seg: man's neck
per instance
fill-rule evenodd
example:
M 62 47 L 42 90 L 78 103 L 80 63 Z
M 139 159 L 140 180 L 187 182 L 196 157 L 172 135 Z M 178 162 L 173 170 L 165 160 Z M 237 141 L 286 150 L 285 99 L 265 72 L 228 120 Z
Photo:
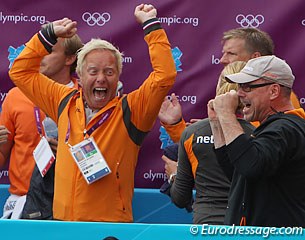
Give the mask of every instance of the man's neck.
M 274 102 L 276 103 L 271 105 L 273 106 L 270 106 L 274 113 L 283 112 L 290 111 L 288 110 L 293 110 L 294 108 L 294 107 L 291 102 L 290 99 L 285 101 L 285 98 L 283 101 L 279 102 Z
M 70 83 L 71 81 L 71 76 L 70 72 L 64 71 L 65 72 L 60 72 L 51 77 L 51 79 L 58 83 L 66 85 Z
M 259 120 L 261 123 L 265 121 L 269 116 L 282 112 L 283 113 L 287 111 L 293 110 L 294 108 L 290 101 L 288 102 L 283 103 L 282 101 L 282 104 L 275 104 L 277 103 L 272 104 L 272 107 L 270 104 L 270 107 L 269 112 L 264 114 L 264 119 Z
M 71 81 L 71 76 L 70 78 L 60 79 L 52 79 L 56 82 L 64 85 L 68 85 Z

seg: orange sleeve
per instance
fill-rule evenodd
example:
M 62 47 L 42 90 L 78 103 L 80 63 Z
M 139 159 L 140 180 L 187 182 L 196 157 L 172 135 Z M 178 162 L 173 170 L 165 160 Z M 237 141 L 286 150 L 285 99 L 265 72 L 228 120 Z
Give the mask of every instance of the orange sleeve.
M 179 123 L 173 125 L 169 124 L 165 124 L 161 122 L 161 125 L 164 126 L 164 127 L 171 138 L 175 143 L 179 142 L 182 132 L 184 131 L 186 127 L 186 124 L 183 118 L 182 120 L 178 122 Z

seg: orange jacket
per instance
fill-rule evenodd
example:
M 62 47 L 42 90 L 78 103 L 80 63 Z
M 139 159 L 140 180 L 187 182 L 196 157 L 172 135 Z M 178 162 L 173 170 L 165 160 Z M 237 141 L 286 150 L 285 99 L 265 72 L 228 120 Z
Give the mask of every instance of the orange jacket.
M 34 111 L 35 106 L 17 87 L 13 87 L 8 93 L 2 105 L 1 124 L 5 125 L 10 132 L 8 137 L 13 143 L 10 153 L 9 175 L 10 183 L 9 193 L 21 196 L 26 194 L 30 185 L 30 181 L 35 164 L 35 161 L 33 156 L 33 152 L 40 140 L 40 135 L 38 131 Z M 46 115 L 40 110 L 40 124 L 43 132 L 42 122 Z
M 86 124 L 82 89 L 69 100 L 58 119 L 58 147 L 55 174 L 55 183 L 53 208 L 54 218 L 62 220 L 126 222 L 132 222 L 132 202 L 134 183 L 134 174 L 140 146 L 131 139 L 130 133 L 131 125 L 138 129 L 137 132 L 148 132 L 153 126 L 164 98 L 174 83 L 176 72 L 169 42 L 163 29 L 159 29 L 151 32 L 144 37 L 148 45 L 153 71 L 145 81 L 140 88 L 127 95 L 127 101 L 131 112 L 129 122 L 124 122 L 123 117 L 123 98 L 116 97 L 103 108 Z M 63 98 L 73 91 L 66 86 L 57 84 L 39 73 L 39 65 L 42 58 L 47 52 L 36 35 L 27 43 L 27 46 L 15 61 L 10 71 L 10 77 L 21 90 L 46 113 L 57 122 L 58 108 Z M 93 126 L 104 112 L 114 107 L 112 114 L 102 125 L 91 134 L 108 164 L 112 172 L 103 178 L 89 185 L 86 182 L 70 154 L 68 145 L 64 142 L 68 127 L 70 121 L 70 130 L 69 144 L 74 145 L 84 140 L 83 131 Z

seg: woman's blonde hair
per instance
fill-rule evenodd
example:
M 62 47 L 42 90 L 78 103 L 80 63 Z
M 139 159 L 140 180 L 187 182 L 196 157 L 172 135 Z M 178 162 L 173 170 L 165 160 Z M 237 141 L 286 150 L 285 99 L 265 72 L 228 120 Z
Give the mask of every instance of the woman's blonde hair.
M 240 72 L 244 67 L 246 64 L 246 62 L 242 61 L 236 61 L 232 63 L 231 63 L 224 67 L 219 77 L 218 82 L 216 89 L 216 95 L 220 95 L 228 92 L 231 90 L 238 90 L 238 84 L 234 83 L 229 83 L 225 78 L 226 75 L 228 75 Z M 240 103 L 238 107 L 238 109 L 240 109 L 244 106 Z

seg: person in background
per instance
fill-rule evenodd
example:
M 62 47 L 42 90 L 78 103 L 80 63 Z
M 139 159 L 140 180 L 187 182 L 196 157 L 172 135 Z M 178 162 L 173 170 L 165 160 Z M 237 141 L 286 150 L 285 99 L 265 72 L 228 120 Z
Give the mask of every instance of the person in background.
M 51 52 L 52 44 L 56 43 L 58 37 L 68 38 L 75 35 L 77 23 L 67 18 L 55 21 L 49 24 L 31 39 L 15 61 L 9 73 L 12 80 L 21 90 L 56 122 L 58 126 L 58 146 L 56 160 L 53 211 L 54 219 L 70 221 L 90 221 L 129 222 L 133 221 L 132 212 L 132 202 L 134 183 L 134 174 L 140 147 L 147 133 L 152 129 L 164 98 L 175 83 L 176 71 L 170 45 L 165 32 L 158 21 L 156 8 L 150 4 L 141 4 L 136 7 L 134 12 L 136 19 L 142 26 L 148 47 L 153 70 L 138 89 L 120 98 L 115 96 L 120 74 L 122 70 L 122 54 L 109 42 L 99 39 L 92 39 L 78 52 L 77 73 L 80 79 L 81 88 L 77 91 L 51 81 L 45 76 L 40 74 L 37 67 L 44 56 Z M 92 143 L 96 150 L 85 156 L 84 165 L 80 166 L 73 157 L 73 153 L 80 151 L 87 143 Z
M 219 62 L 225 66 L 235 61 L 247 61 L 254 58 L 267 55 L 274 55 L 274 44 L 269 34 L 256 28 L 235 28 L 237 29 L 232 29 L 223 33 L 222 43 L 223 47 L 222 52 L 222 56 Z M 165 99 L 162 105 L 158 116 L 162 125 L 163 125 L 171 138 L 174 142 L 178 142 L 182 133 L 188 124 L 193 123 L 200 119 L 191 119 L 190 123 L 186 123 L 183 118 L 181 106 L 177 98 L 173 92 L 170 99 L 166 98 Z M 296 95 L 292 91 L 291 98 L 294 108 L 300 108 L 300 103 Z M 256 127 L 260 124 L 257 122 L 251 122 Z M 170 174 L 176 174 L 175 170 Z M 171 165 L 176 165 L 174 161 Z
M 232 29 L 223 33 L 222 43 L 223 47 L 222 52 L 222 56 L 219 62 L 225 66 L 235 61 L 247 61 L 254 58 L 274 54 L 274 43 L 269 34 L 256 28 L 235 28 L 237 29 Z M 158 116 L 162 125 L 163 125 L 173 141 L 178 143 L 182 132 L 187 127 L 182 115 L 181 105 L 173 92 L 170 99 L 166 98 L 165 99 Z M 294 108 L 300 108 L 300 103 L 294 92 L 291 93 L 291 98 Z M 197 121 L 200 119 L 191 119 L 190 124 Z M 260 123 L 252 123 L 256 126 Z
M 164 160 L 165 164 L 165 172 L 167 176 L 167 181 L 164 182 L 160 189 L 160 192 L 169 196 L 170 197 L 171 196 L 170 193 L 171 183 L 173 180 L 174 177 L 175 179 L 176 174 L 170 174 L 171 172 L 176 171 L 177 167 L 176 162 L 178 159 L 178 143 L 174 143 L 171 145 L 167 146 L 164 150 L 162 158 Z M 192 210 L 193 198 L 185 207 L 186 211 L 188 212 L 192 212 Z
M 51 120 L 32 102 L 21 92 L 19 88 L 13 87 L 8 93 L 2 105 L 1 123 L 5 125 L 10 131 L 7 143 L 0 146 L 0 152 L 2 155 L 1 167 L 9 158 L 9 173 L 10 185 L 9 189 L 10 195 L 4 206 L 3 214 L 3 218 L 10 218 L 15 219 L 20 218 L 25 204 L 25 207 L 31 206 L 37 208 L 41 205 L 31 202 L 32 199 L 38 199 L 43 202 L 44 211 L 47 211 L 48 207 L 47 200 L 51 201 L 52 197 L 49 193 L 53 191 L 52 185 L 47 184 L 53 180 L 55 162 L 42 180 L 42 178 L 38 169 L 35 165 L 35 161 L 33 157 L 33 152 L 40 140 L 40 136 L 46 134 L 47 130 L 46 121 L 56 128 L 56 124 Z M 39 70 L 40 72 L 56 82 L 72 87 L 77 87 L 77 80 L 71 75 L 75 72 L 76 62 L 76 51 L 82 47 L 82 43 L 79 37 L 76 35 L 70 39 L 59 38 L 57 43 L 53 46 L 51 54 L 42 59 Z M 55 136 L 47 136 L 51 147 L 56 151 L 57 145 L 57 140 Z M 48 185 L 43 191 L 34 184 L 39 183 Z M 33 183 L 32 177 L 32 173 L 35 177 L 37 182 Z M 30 181 L 32 186 L 30 189 Z
M 170 195 L 172 200 L 175 205 L 181 208 L 185 207 L 193 201 L 193 190 L 195 187 L 196 193 L 195 200 L 193 206 L 193 223 L 196 224 L 224 225 L 224 218 L 227 205 L 231 179 L 227 177 L 219 165 L 214 152 L 214 142 L 208 117 L 195 123 L 187 127 L 183 132 L 180 140 L 179 147 L 177 174 L 172 180 L 172 185 L 170 189 Z M 237 84 L 227 83 L 225 79 L 225 75 L 239 72 L 245 66 L 246 62 L 240 61 L 236 61 L 226 66 L 220 74 L 216 90 L 216 96 L 238 88 Z M 251 124 L 243 120 L 242 107 L 241 103 L 237 108 L 235 113 L 239 122 L 247 135 L 249 135 L 253 132 L 254 128 Z
M 224 76 L 227 80 L 238 84 L 238 91 L 232 90 L 227 93 L 217 96 L 208 102 L 208 116 L 214 138 L 215 151 L 219 164 L 232 180 L 225 220 L 225 225 L 244 225 L 270 227 L 305 227 L 305 119 L 305 111 L 301 108 L 295 109 L 291 102 L 290 96 L 295 78 L 289 65 L 283 60 L 275 56 L 263 56 L 249 60 L 241 72 Z M 260 121 L 260 125 L 250 136 L 246 134 L 235 114 L 239 101 L 243 104 L 243 112 L 245 120 L 249 122 Z

